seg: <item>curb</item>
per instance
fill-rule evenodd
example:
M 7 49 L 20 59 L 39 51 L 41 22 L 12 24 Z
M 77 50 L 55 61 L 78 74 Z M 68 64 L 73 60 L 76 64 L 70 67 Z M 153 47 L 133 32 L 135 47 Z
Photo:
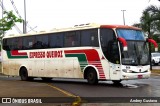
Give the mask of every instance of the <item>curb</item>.
M 151 75 L 156 75 L 160 76 L 160 74 L 158 73 L 151 73 Z

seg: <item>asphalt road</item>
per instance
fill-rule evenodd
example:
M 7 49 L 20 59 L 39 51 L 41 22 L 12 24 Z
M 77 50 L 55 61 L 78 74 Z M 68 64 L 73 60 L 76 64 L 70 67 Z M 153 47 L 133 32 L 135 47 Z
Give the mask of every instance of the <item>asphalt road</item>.
M 65 90 L 75 95 L 77 95 L 81 97 L 160 97 L 160 76 L 154 76 L 152 74 L 151 78 L 147 79 L 136 80 L 122 81 L 122 83 L 118 85 L 114 85 L 111 81 L 105 81 L 98 83 L 100 84 L 94 85 L 89 85 L 86 81 L 82 80 L 65 80 L 53 80 L 53 85 L 60 88 Z
M 54 79 L 52 84 L 57 87 L 69 92 L 75 95 L 77 95 L 81 97 L 82 101 L 89 102 L 94 102 L 95 104 L 95 101 L 99 103 L 105 103 L 105 105 L 116 106 L 139 106 L 159 106 L 160 101 L 160 98 L 155 98 L 156 97 L 160 97 L 160 76 L 156 75 L 152 75 L 151 78 L 147 79 L 136 80 L 122 81 L 122 83 L 118 85 L 114 85 L 111 81 L 106 81 L 98 83 L 100 84 L 95 85 L 91 85 L 87 84 L 87 82 L 83 80 L 69 80 L 63 79 L 59 80 Z M 134 96 L 136 99 L 140 98 L 141 100 L 147 97 L 150 98 L 152 97 L 156 99 L 159 103 L 150 103 L 144 104 L 146 103 L 140 104 L 129 104 L 125 103 L 119 104 L 113 104 L 115 105 L 108 103 L 105 102 L 111 101 L 116 102 L 123 101 L 123 99 L 125 99 L 124 101 L 131 100 Z M 114 100 L 117 99 L 119 100 Z M 99 105 L 98 103 L 97 106 Z M 110 98 L 107 98 L 108 97 Z M 114 98 L 111 98 L 112 97 Z M 127 100 L 126 99 L 127 97 Z
M 147 79 L 136 80 L 122 81 L 122 83 L 117 85 L 115 85 L 110 81 L 103 81 L 96 85 L 89 85 L 86 80 L 72 79 L 58 79 L 54 78 L 51 82 L 44 82 L 40 79 L 35 79 L 34 81 L 30 82 L 24 81 L 20 81 L 19 77 L 9 77 L 0 76 L 0 97 L 65 97 L 76 96 L 80 98 L 82 103 L 82 106 L 107 106 L 105 105 L 114 106 L 126 106 L 130 105 L 131 106 L 135 106 L 135 103 L 130 104 L 128 103 L 122 103 L 117 105 L 117 103 L 111 104 L 112 103 L 108 103 L 104 100 L 108 99 L 112 101 L 112 99 L 117 99 L 121 100 L 122 98 L 120 97 L 136 97 L 134 98 L 142 97 L 160 97 L 160 76 L 156 75 L 152 75 L 151 78 Z M 26 104 L 12 104 L 12 106 L 26 106 Z M 62 106 L 58 104 L 51 105 L 47 104 L 47 106 Z M 148 103 L 144 105 L 146 106 L 150 106 L 153 104 Z M 156 106 L 160 105 L 159 103 L 155 103 L 152 105 Z M 0 104 L 0 106 L 9 106 L 6 104 Z M 36 104 L 33 106 L 43 106 L 42 104 L 36 105 Z M 70 106 L 70 104 L 64 104 L 66 105 L 61 105 L 64 106 Z M 138 104 L 138 106 L 143 106 L 140 104 Z M 116 98 L 119 97 L 121 98 Z M 86 103 L 88 104 L 83 104 Z M 158 99 L 159 102 L 159 98 Z

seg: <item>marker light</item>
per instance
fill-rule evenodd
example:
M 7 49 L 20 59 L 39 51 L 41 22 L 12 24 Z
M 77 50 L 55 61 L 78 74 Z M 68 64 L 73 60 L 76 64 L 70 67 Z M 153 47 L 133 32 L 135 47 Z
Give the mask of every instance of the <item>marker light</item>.
M 147 40 L 148 42 L 153 44 L 155 48 L 155 51 L 158 51 L 158 45 L 155 40 L 148 38 Z
M 117 40 L 121 42 L 123 46 L 123 50 L 126 51 L 128 50 L 127 43 L 125 39 L 120 37 L 116 39 L 119 39 Z

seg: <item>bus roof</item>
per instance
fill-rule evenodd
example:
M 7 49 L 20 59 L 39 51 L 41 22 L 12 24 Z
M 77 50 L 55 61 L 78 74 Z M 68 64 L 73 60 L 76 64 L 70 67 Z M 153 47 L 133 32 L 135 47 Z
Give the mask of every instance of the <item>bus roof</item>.
M 141 30 L 141 29 L 133 26 L 123 25 L 101 25 L 100 28 L 113 28 L 111 29 L 116 28 L 129 29 Z
M 130 29 L 141 30 L 141 29 L 136 27 L 124 25 L 102 25 L 93 23 L 89 23 L 87 24 L 82 24 L 73 26 L 75 27 L 63 28 L 58 28 L 60 29 L 55 28 L 49 31 L 42 31 L 33 33 L 25 34 L 21 34 L 17 35 L 19 34 L 16 35 L 12 34 L 8 36 L 3 37 L 5 38 L 9 38 L 21 36 L 25 36 L 38 35 L 48 34 L 53 33 L 64 32 L 69 31 L 82 30 L 86 29 L 99 28 L 109 28 L 114 29 L 115 28 Z

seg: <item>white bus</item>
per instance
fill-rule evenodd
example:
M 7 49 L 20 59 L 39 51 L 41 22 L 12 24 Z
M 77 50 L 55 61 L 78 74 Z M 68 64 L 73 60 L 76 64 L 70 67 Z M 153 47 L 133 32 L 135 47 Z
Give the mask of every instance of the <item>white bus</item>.
M 153 43 L 157 50 L 157 45 L 155 41 L 151 39 L 145 39 L 144 34 L 141 29 L 135 27 L 118 25 L 108 25 L 86 24 L 81 25 L 75 25 L 74 27 L 62 29 L 55 29 L 49 32 L 43 32 L 32 34 L 28 34 L 16 35 L 8 36 L 3 38 L 3 42 L 2 57 L 3 57 L 2 64 L 2 72 L 7 75 L 14 76 L 20 76 L 22 80 L 31 80 L 34 78 L 39 77 L 45 80 L 50 80 L 55 77 L 58 78 L 81 78 L 87 79 L 88 83 L 95 84 L 99 81 L 111 80 L 117 84 L 123 80 L 136 79 L 140 79 L 149 78 L 151 73 L 149 69 L 150 68 L 148 43 Z

